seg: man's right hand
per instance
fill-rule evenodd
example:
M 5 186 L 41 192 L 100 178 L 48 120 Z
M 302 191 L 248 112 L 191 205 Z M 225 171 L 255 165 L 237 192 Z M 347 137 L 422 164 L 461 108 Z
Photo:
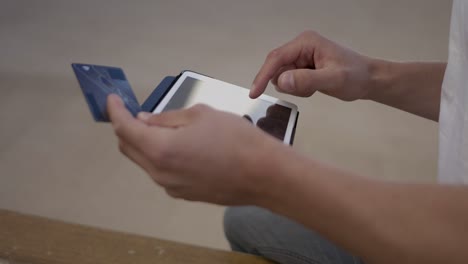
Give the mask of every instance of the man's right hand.
M 312 31 L 306 31 L 288 43 L 270 52 L 254 81 L 250 93 L 250 98 L 256 98 L 264 92 L 270 79 L 280 93 L 281 92 L 303 97 L 309 97 L 317 91 L 347 101 L 351 101 L 359 99 L 366 98 L 372 85 L 371 80 L 372 74 L 371 59 L 341 46 Z

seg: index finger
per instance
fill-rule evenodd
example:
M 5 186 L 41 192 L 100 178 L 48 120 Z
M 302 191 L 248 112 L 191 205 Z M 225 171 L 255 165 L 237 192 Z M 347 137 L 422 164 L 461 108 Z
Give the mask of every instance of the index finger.
M 108 113 L 114 129 L 117 136 L 122 139 L 126 142 L 134 146 L 137 150 L 142 150 L 147 143 L 145 140 L 147 138 L 146 134 L 149 133 L 149 127 L 143 122 L 133 117 L 133 115 L 128 111 L 123 102 L 119 96 L 114 94 L 108 95 L 107 107 Z
M 254 79 L 252 87 L 249 96 L 254 99 L 261 95 L 265 90 L 268 83 L 275 75 L 277 71 L 283 67 L 291 64 L 298 60 L 302 50 L 302 45 L 300 39 L 297 38 L 270 52 L 267 57 L 264 63 Z

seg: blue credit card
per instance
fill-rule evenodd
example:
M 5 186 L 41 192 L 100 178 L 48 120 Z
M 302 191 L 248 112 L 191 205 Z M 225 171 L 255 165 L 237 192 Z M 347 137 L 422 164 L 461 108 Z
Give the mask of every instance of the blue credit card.
M 128 110 L 135 116 L 142 110 L 132 89 L 122 69 L 114 67 L 85 64 L 73 63 L 72 66 L 79 83 L 90 109 L 93 116 L 96 121 L 106 122 L 110 122 L 107 110 L 107 98 L 109 94 L 116 94 L 120 96 Z

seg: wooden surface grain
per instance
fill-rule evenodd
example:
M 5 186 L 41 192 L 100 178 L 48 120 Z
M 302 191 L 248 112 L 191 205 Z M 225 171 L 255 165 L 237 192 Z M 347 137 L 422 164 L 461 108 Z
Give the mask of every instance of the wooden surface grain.
M 107 264 L 112 263 L 119 264 L 130 263 L 134 264 L 147 263 L 175 264 L 182 263 L 208 264 L 217 263 L 235 264 L 239 263 L 262 264 L 271 263 L 261 258 L 248 255 L 206 248 L 147 237 L 105 230 L 57 221 L 35 216 L 31 216 L 0 209 L 0 258 L 2 262 L 40 264 Z

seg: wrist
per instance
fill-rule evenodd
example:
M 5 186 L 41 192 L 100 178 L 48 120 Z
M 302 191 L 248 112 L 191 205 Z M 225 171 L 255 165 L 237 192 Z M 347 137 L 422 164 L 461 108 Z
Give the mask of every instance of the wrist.
M 269 144 L 268 147 L 264 148 L 255 166 L 256 170 L 254 174 L 255 181 L 258 186 L 252 199 L 252 204 L 275 211 L 283 206 L 284 202 L 291 198 L 291 193 L 287 190 L 292 190 L 294 185 L 301 181 L 300 177 L 304 177 L 308 169 L 306 167 L 307 165 L 306 158 L 292 148 L 274 140 L 276 139 L 271 139 L 273 144 Z
M 391 90 L 392 82 L 394 78 L 394 71 L 395 63 L 393 62 L 382 60 L 380 59 L 368 58 L 369 79 L 368 86 L 368 92 L 363 99 L 376 101 L 380 101 L 380 98 L 384 97 L 386 93 Z

